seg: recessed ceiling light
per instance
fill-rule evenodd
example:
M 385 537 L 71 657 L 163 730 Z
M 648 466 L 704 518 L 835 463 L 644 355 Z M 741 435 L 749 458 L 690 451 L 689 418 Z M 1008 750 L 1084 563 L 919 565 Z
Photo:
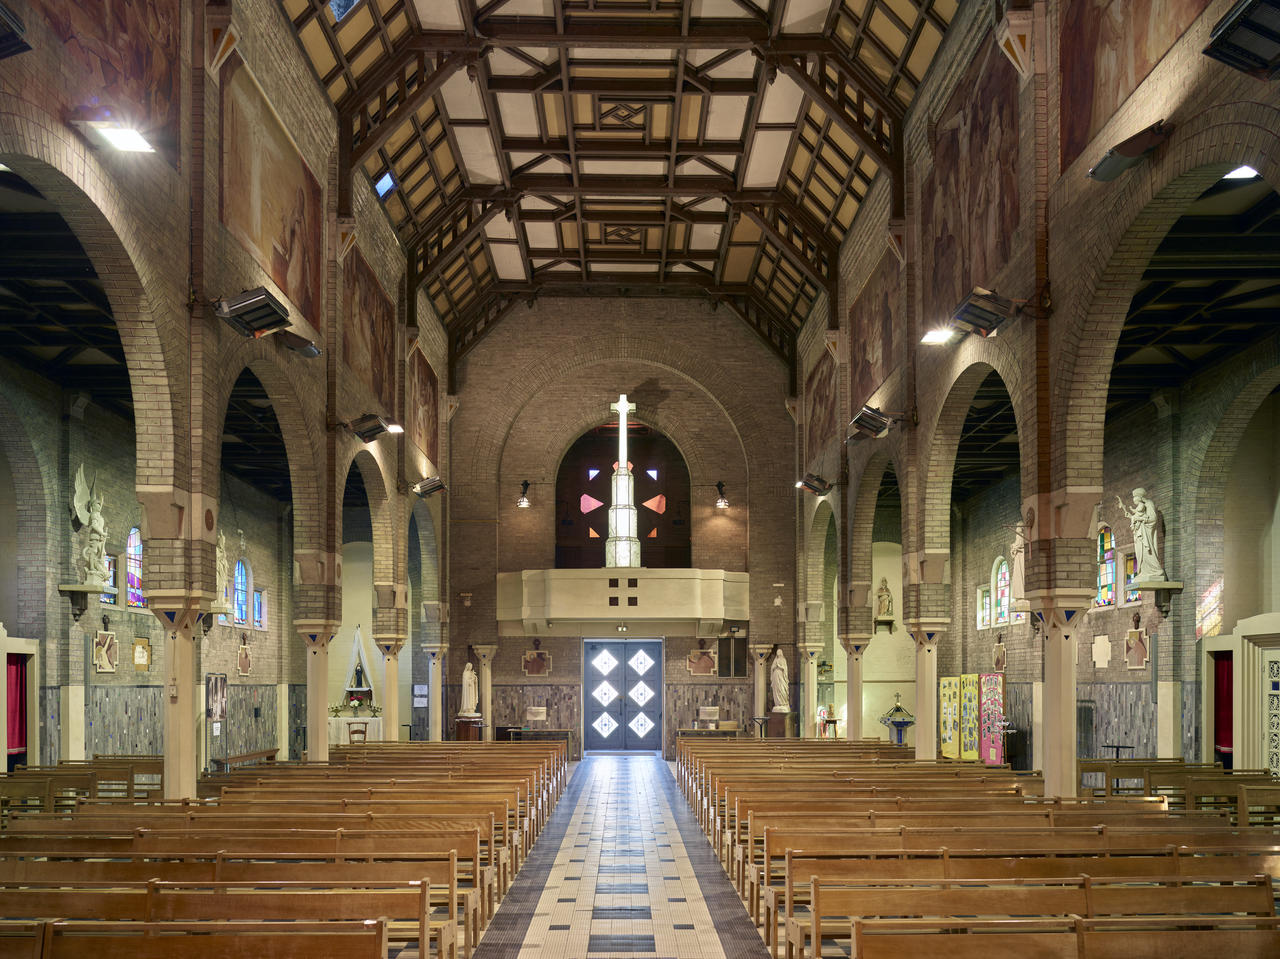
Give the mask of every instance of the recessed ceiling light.
M 939 328 L 927 331 L 921 339 L 921 343 L 927 345 L 943 345 L 949 343 L 954 339 L 956 332 L 954 328 Z
M 1259 177 L 1259 173 L 1253 168 L 1247 165 L 1243 165 L 1224 175 L 1223 179 L 1253 179 Z

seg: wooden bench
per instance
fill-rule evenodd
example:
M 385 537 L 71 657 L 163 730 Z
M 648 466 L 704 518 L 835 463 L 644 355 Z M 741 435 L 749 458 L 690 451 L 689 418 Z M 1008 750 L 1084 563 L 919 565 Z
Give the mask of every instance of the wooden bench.
M 197 922 L 56 921 L 40 924 L 41 950 L 29 954 L 44 959 L 202 959 L 246 959 L 250 957 L 270 957 L 274 959 L 386 959 L 388 947 L 386 923 L 372 920 L 359 922 Z
M 210 763 L 216 771 L 224 772 L 235 767 L 275 762 L 279 751 L 277 747 L 234 755 L 223 758 L 210 758 Z

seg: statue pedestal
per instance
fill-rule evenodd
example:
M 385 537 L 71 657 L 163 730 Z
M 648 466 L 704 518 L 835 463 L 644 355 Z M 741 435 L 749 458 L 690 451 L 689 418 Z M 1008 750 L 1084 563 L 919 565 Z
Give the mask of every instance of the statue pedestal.
M 793 718 L 797 715 L 793 712 L 781 712 L 775 711 L 768 714 L 767 738 L 795 738 L 795 726 Z
M 896 620 L 892 617 L 881 617 L 877 616 L 874 620 L 874 631 L 879 632 L 882 628 L 892 634 Z
M 456 717 L 456 729 L 455 740 L 466 742 L 480 742 L 483 723 L 483 718 L 479 716 L 460 716 Z

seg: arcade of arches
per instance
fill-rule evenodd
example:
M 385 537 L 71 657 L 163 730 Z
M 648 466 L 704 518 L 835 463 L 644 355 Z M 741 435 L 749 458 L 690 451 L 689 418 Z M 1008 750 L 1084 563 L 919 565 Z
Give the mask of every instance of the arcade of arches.
M 1006 760 L 1043 773 L 1050 794 L 1077 792 L 1076 758 L 1169 756 L 1280 770 L 1258 685 L 1280 624 L 1280 89 L 1202 54 L 1231 0 L 1084 3 L 1079 0 L 564 0 L 238 0 L 226 2 L 17 0 L 22 24 L 0 35 L 0 640 L 9 655 L 9 764 L 162 753 L 167 795 L 188 797 L 215 760 L 275 748 L 280 758 L 323 760 L 357 722 L 373 740 L 499 739 L 530 723 L 586 742 L 593 649 L 657 640 L 651 746 L 667 754 L 709 706 L 744 732 L 775 705 L 766 672 L 777 654 L 788 664 L 791 736 L 889 737 L 879 720 L 898 700 L 916 718 L 905 739 L 918 758 L 953 755 L 950 692 L 963 675 L 1003 674 Z M 621 393 L 636 405 L 630 435 L 643 569 L 602 571 Z M 228 298 L 258 288 L 279 308 L 276 327 L 247 337 L 225 316 Z M 1162 119 L 1153 147 L 1110 180 L 1086 175 L 1111 148 Z M 997 291 L 993 336 L 957 327 L 952 317 L 975 290 Z M 457 722 L 468 663 L 479 677 L 476 725 Z M 151 152 L 114 149 L 112 125 L 139 131 Z M 874 438 L 852 422 L 865 405 L 892 421 Z M 369 435 L 359 421 L 403 427 Z

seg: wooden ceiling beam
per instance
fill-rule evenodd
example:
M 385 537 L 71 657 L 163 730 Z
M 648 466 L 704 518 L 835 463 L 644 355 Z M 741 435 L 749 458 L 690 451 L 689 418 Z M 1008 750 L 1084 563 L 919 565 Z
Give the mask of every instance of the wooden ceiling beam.
M 666 139 L 646 142 L 641 140 L 581 138 L 575 139 L 576 153 L 583 157 L 622 157 L 651 158 L 669 156 L 673 150 L 678 157 L 717 155 L 741 155 L 745 148 L 743 141 L 710 141 L 699 143 Z M 524 152 L 554 155 L 566 155 L 569 151 L 569 141 L 564 137 L 542 139 L 535 137 L 504 137 L 500 148 L 506 152 Z
M 670 77 L 619 77 L 571 76 L 568 81 L 568 93 L 642 98 L 655 97 L 672 97 L 677 89 L 682 93 L 703 93 L 728 96 L 753 96 L 755 85 L 752 79 L 732 78 L 715 79 L 699 76 L 684 78 L 679 85 Z M 550 81 L 545 76 L 527 77 L 495 76 L 491 82 L 494 93 L 557 94 L 564 92 L 565 83 L 560 77 Z

